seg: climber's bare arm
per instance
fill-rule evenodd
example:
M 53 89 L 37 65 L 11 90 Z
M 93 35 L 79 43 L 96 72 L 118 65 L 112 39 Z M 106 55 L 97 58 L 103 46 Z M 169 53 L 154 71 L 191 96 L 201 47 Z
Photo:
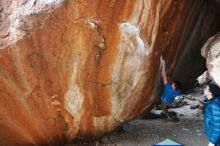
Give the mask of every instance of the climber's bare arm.
M 164 85 L 168 82 L 167 79 L 166 71 L 165 66 L 165 60 L 163 63 L 162 72 L 162 76 Z

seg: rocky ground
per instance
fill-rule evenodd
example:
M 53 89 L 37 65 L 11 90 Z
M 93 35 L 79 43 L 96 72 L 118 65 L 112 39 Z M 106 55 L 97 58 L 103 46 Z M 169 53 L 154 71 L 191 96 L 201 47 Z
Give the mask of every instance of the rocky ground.
M 160 116 L 161 111 L 159 106 L 155 107 L 151 112 L 151 114 L 134 120 L 122 126 L 121 130 L 117 130 L 98 139 L 90 142 L 81 142 L 65 145 L 68 146 L 150 146 L 154 144 L 158 143 L 168 138 L 184 145 L 185 146 L 207 146 L 208 141 L 204 134 L 203 129 L 203 118 L 201 105 L 201 101 L 203 101 L 202 90 L 198 88 L 194 93 L 189 93 L 178 98 L 176 103 L 172 105 L 169 111 L 172 112 L 176 112 L 178 120 L 169 120 Z

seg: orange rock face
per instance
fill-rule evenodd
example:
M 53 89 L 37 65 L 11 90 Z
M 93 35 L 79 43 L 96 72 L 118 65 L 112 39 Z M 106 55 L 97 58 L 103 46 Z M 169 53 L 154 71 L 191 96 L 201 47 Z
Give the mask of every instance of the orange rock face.
M 202 36 L 206 39 L 211 36 L 218 26 L 217 12 L 213 9 L 209 13 L 208 6 L 205 2 L 198 0 L 193 1 L 189 0 L 173 1 L 169 0 L 90 0 L 86 1 L 64 0 L 22 0 L 18 1 L 6 0 L 0 0 L 0 7 L 1 14 L 0 21 L 0 120 L 0 143 L 5 146 L 46 145 L 58 145 L 74 139 L 90 136 L 96 136 L 112 130 L 120 124 L 137 116 L 150 107 L 154 100 L 159 94 L 158 89 L 160 85 L 160 58 L 162 53 L 169 64 L 171 72 L 179 71 L 175 68 L 181 53 L 185 51 L 183 44 L 187 41 L 194 27 L 189 27 L 198 24 L 203 27 L 209 24 L 213 25 L 212 29 Z M 194 23 L 199 20 L 210 20 L 205 23 Z M 193 43 L 189 43 L 185 56 L 189 53 L 190 47 Z M 204 15 L 203 8 L 207 9 L 209 15 Z M 203 30 L 192 33 L 197 36 Z M 180 59 L 180 63 L 177 67 L 181 68 L 181 63 L 185 61 Z M 191 65 L 185 69 L 191 69 Z M 189 73 L 185 78 L 193 74 Z

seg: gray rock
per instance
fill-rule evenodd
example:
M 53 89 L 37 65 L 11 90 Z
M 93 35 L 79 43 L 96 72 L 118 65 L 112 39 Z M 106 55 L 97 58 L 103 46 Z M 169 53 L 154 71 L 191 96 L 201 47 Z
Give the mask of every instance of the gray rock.
M 205 56 L 206 60 L 206 68 L 207 66 L 209 76 L 220 86 L 220 75 L 219 77 L 220 69 L 220 65 L 219 67 L 220 61 L 220 33 L 218 33 L 209 39 L 208 40 L 203 47 L 201 52 L 204 58 Z
M 199 108 L 199 107 L 198 103 L 197 105 L 192 105 L 191 104 L 190 109 L 195 109 Z

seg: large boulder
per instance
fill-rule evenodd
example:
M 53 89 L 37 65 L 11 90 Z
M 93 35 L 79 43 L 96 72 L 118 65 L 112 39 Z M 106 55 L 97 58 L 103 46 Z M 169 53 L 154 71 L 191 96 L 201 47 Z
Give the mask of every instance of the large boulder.
M 17 1 L 11 0 L 0 0 L 0 107 L 0 143 L 5 146 L 46 145 L 58 145 L 76 139 L 99 135 L 111 131 L 122 123 L 132 119 L 136 117 L 149 108 L 160 93 L 161 82 L 160 71 L 160 59 L 162 55 L 169 65 L 169 74 L 184 81 L 188 78 L 194 78 L 196 71 L 203 71 L 204 66 L 200 61 L 202 56 L 198 56 L 202 43 L 218 30 L 220 20 L 217 9 L 211 1 L 201 0 L 119 0 L 21 0 Z M 201 65 L 197 66 L 199 61 Z M 186 73 L 182 73 L 183 69 Z
M 209 75 L 215 83 L 216 82 L 220 87 L 220 33 L 217 33 L 217 34 L 210 38 L 205 44 L 202 49 L 202 54 L 206 59 L 206 64 L 209 74 Z

